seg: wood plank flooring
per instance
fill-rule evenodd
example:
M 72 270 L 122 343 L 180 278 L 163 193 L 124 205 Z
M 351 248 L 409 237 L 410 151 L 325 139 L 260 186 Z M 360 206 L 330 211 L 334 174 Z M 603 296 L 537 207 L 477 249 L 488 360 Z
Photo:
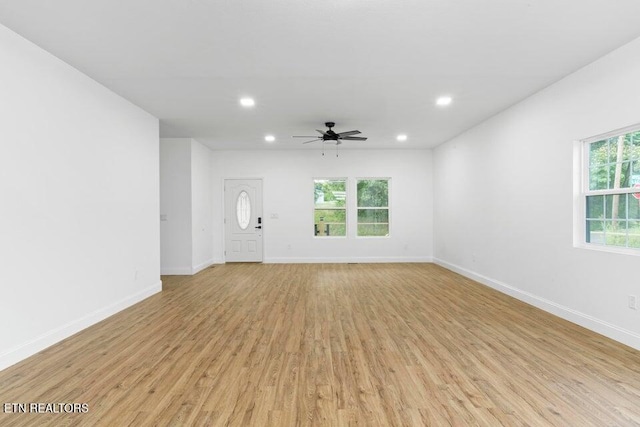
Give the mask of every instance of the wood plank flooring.
M 228 264 L 208 269 L 193 277 L 163 277 L 166 290 L 0 373 L 0 403 L 61 402 L 88 403 L 89 411 L 83 414 L 0 414 L 1 426 L 82 425 L 124 426 L 128 425 L 339 426 L 505 425 L 560 426 L 640 425 L 640 356 L 639 352 L 501 294 L 433 264 L 298 264 L 292 265 Z

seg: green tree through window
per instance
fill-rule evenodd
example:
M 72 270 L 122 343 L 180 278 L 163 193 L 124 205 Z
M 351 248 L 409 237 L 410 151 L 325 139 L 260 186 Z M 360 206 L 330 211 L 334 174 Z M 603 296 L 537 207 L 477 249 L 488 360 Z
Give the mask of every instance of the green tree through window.
M 314 182 L 314 235 L 319 237 L 332 236 L 346 236 L 346 192 L 347 188 L 345 179 L 316 179 Z
M 634 131 L 586 143 L 588 161 L 585 194 L 586 230 L 585 243 L 634 248 L 640 248 L 640 203 L 635 192 L 640 190 L 640 131 Z
M 357 236 L 389 236 L 389 179 L 362 179 L 357 181 Z

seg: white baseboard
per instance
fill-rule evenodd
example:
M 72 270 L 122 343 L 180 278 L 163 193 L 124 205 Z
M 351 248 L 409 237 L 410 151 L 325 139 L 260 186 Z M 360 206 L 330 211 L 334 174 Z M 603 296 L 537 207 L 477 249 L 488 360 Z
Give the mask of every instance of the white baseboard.
M 190 268 L 188 267 L 165 268 L 161 268 L 161 275 L 194 275 L 207 268 L 215 264 L 224 264 L 224 260 L 212 259 Z
M 615 325 L 589 315 L 561 305 L 554 302 L 519 289 L 502 282 L 495 280 L 467 269 L 434 257 L 433 262 L 441 266 L 522 301 L 569 321 L 636 349 L 640 350 L 640 335 Z
M 161 268 L 161 275 L 192 275 L 192 268 L 188 267 L 181 267 L 177 268 Z
M 209 260 L 196 266 L 192 267 L 191 274 L 195 275 L 196 274 L 214 264 L 214 260 L 212 259 L 210 260 Z
M 263 262 L 266 263 L 428 263 L 433 262 L 433 257 L 266 257 Z
M 29 341 L 0 354 L 0 370 L 6 369 L 10 366 L 19 362 L 70 336 L 107 318 L 118 312 L 123 310 L 161 291 L 163 282 L 159 281 L 157 283 L 145 289 L 112 304 L 88 314 L 78 319 L 56 328 Z

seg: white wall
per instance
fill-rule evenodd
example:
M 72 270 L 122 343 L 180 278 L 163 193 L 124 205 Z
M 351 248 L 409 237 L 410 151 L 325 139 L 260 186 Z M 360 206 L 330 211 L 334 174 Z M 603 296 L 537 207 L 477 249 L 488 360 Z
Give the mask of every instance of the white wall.
M 434 153 L 435 233 L 435 256 L 437 262 L 549 311 L 632 346 L 640 349 L 640 311 L 627 309 L 627 294 L 640 295 L 639 260 L 637 256 L 608 253 L 572 247 L 573 192 L 572 147 L 574 141 L 631 125 L 640 122 L 640 38 L 436 149 Z
M 4 27 L 0 25 L 0 142 L 2 149 L 0 159 L 0 323 L 3 327 L 0 339 L 0 370 L 160 290 L 159 264 L 158 173 L 158 120 Z
M 211 150 L 195 140 L 188 138 L 161 138 L 160 143 L 160 203 L 161 225 L 161 274 L 188 275 L 194 274 L 213 263 L 212 208 L 212 167 Z
M 191 183 L 191 139 L 183 138 L 184 139 L 174 138 L 169 139 L 161 138 L 160 143 L 160 200 L 161 266 L 162 274 L 191 274 L 192 244 L 191 234 L 192 230 Z
M 214 215 L 214 253 L 216 262 L 224 262 L 223 188 L 224 178 L 263 178 L 264 210 L 264 262 L 337 262 L 430 261 L 432 256 L 432 175 L 430 150 L 342 150 L 336 159 L 334 150 L 328 150 L 324 158 L 318 150 L 265 151 L 213 151 Z M 391 177 L 391 236 L 387 238 L 355 238 L 352 226 L 350 238 L 319 238 L 313 236 L 313 178 L 349 177 L 352 197 L 348 206 L 354 206 L 355 177 Z M 355 209 L 349 212 L 351 225 L 355 224 Z
M 192 272 L 197 272 L 213 263 L 213 200 L 212 151 L 197 141 L 192 140 L 191 147 L 192 213 Z

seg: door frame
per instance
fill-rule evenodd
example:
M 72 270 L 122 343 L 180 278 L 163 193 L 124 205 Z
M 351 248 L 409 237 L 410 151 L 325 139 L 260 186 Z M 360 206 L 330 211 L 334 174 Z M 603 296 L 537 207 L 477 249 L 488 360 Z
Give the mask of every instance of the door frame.
M 261 243 L 262 245 L 262 260 L 258 263 L 264 263 L 265 255 L 265 243 L 266 235 L 264 225 L 265 225 L 264 206 L 264 197 L 265 181 L 264 177 L 239 177 L 234 176 L 230 177 L 222 177 L 222 190 L 221 194 L 222 204 L 221 202 L 222 210 L 222 217 L 223 221 L 222 228 L 222 236 L 223 262 L 227 264 L 227 258 L 226 254 L 227 248 L 226 246 L 227 242 L 226 236 L 227 232 L 226 219 L 226 211 L 227 207 L 226 202 L 226 180 L 258 180 L 262 181 L 262 221 L 263 227 Z

